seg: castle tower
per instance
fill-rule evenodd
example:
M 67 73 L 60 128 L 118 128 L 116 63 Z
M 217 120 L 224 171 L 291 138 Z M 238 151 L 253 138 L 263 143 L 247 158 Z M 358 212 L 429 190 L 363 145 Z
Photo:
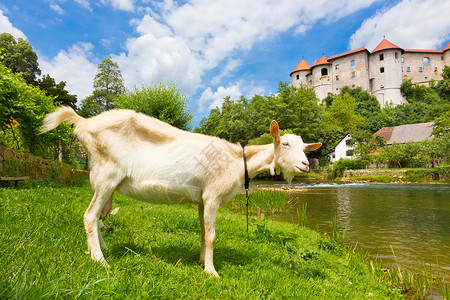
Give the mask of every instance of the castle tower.
M 447 44 L 442 50 L 444 54 L 444 65 L 450 66 L 450 40 Z
M 369 89 L 372 94 L 376 96 L 381 106 L 384 107 L 391 101 L 395 106 L 405 102 L 400 90 L 402 82 L 402 66 L 401 57 L 404 51 L 404 50 L 384 38 L 380 43 L 371 53 L 369 57 Z
M 314 88 L 317 96 L 322 101 L 328 94 L 332 92 L 332 87 L 330 77 L 331 79 L 331 64 L 325 56 L 322 56 L 319 60 L 318 59 L 311 68 L 311 84 Z
M 298 87 L 302 84 L 307 85 L 307 81 L 306 76 L 310 71 L 310 66 L 303 58 L 300 63 L 297 66 L 290 74 L 292 85 L 293 86 Z

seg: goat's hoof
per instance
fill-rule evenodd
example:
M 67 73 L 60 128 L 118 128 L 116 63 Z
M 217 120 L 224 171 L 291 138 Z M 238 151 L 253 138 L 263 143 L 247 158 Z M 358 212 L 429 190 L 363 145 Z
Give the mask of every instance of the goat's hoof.
M 218 278 L 220 278 L 219 274 L 214 270 L 210 271 L 205 270 L 205 273 L 211 277 Z
M 109 269 L 110 269 L 110 266 L 109 265 L 103 257 L 97 262 L 100 262 L 104 268 Z

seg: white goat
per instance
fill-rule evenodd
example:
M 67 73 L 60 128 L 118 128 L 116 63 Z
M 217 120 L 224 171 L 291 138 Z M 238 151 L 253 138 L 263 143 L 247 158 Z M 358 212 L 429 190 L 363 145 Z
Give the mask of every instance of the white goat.
M 70 107 L 59 107 L 56 111 L 46 116 L 41 131 L 43 133 L 55 128 L 64 120 L 74 124 L 74 132 L 86 147 L 90 156 L 90 178 L 94 196 L 84 216 L 84 221 L 91 258 L 109 268 L 101 249 L 106 247 L 98 227 L 99 213 L 107 214 L 111 208 L 113 192 L 118 189 L 122 194 L 141 200 L 156 203 L 197 203 L 201 229 L 201 249 L 199 263 L 203 265 L 206 273 L 214 276 L 218 276 L 213 264 L 213 248 L 216 240 L 215 229 L 216 213 L 219 207 L 234 197 L 238 189 L 244 182 L 244 170 L 243 151 L 240 145 L 230 143 L 219 138 L 183 131 L 158 120 L 130 110 L 112 110 L 88 119 L 80 117 Z M 245 148 L 249 176 L 253 177 L 264 170 L 282 169 L 285 177 L 289 182 L 298 173 L 309 172 L 309 165 L 304 151 L 311 151 L 320 147 L 322 143 L 305 144 L 299 136 L 287 134 L 280 138 L 278 124 L 273 120 L 269 129 L 275 143 L 261 146 L 249 146 Z

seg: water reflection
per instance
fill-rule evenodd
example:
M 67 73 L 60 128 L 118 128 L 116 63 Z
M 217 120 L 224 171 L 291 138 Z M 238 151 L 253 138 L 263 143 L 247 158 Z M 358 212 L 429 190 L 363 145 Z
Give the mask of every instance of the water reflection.
M 385 264 L 399 264 L 404 267 L 410 266 L 414 267 L 421 263 L 435 266 L 438 260 L 440 272 L 445 273 L 446 278 L 450 278 L 450 185 L 420 185 L 354 184 L 321 183 L 319 184 L 295 184 L 296 187 L 306 188 L 306 191 L 293 194 L 296 199 L 296 207 L 286 215 L 280 216 L 274 216 L 270 218 L 293 222 L 297 222 L 296 208 L 301 209 L 303 204 L 307 202 L 307 216 L 311 227 L 316 228 L 323 232 L 330 232 L 330 221 L 336 214 L 340 230 L 345 230 L 348 243 L 353 245 L 358 243 L 359 247 L 369 250 L 372 256 L 382 258 Z

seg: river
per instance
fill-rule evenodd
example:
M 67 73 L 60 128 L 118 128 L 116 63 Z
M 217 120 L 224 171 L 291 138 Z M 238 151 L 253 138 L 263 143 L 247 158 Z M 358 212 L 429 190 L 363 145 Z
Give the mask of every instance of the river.
M 322 232 L 331 233 L 330 221 L 336 216 L 339 230 L 345 232 L 346 243 L 353 246 L 357 244 L 359 248 L 368 251 L 371 256 L 381 258 L 383 265 L 406 268 L 416 268 L 421 265 L 433 266 L 433 275 L 450 279 L 450 185 L 400 184 L 333 183 L 295 183 L 291 186 L 306 189 L 301 192 L 291 194 L 296 199 L 294 207 L 287 214 L 267 216 L 271 219 L 286 221 L 297 223 L 297 211 L 307 202 L 307 216 L 310 227 Z M 287 184 L 270 184 L 270 186 L 279 186 Z

